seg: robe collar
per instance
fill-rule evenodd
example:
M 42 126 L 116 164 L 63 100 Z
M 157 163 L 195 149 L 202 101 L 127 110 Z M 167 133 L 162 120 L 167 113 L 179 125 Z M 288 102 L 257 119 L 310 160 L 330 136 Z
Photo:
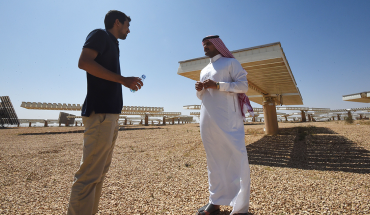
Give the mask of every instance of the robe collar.
M 222 57 L 222 56 L 223 55 L 219 54 L 217 55 L 212 58 L 210 58 L 210 63 L 213 63 Z

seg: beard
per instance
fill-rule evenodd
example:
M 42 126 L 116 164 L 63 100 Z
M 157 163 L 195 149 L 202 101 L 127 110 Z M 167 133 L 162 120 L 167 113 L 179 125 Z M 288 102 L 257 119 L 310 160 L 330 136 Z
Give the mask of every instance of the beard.
M 125 40 L 127 36 L 127 34 L 124 34 L 120 36 L 121 41 L 122 40 Z

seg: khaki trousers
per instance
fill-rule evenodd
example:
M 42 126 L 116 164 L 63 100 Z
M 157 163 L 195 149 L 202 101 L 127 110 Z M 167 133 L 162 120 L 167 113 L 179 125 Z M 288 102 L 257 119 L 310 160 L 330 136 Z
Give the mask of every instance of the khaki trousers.
M 93 111 L 89 117 L 83 117 L 83 122 L 85 126 L 83 151 L 83 155 L 81 161 L 79 170 L 75 173 L 74 182 L 72 187 L 69 205 L 67 215 L 91 215 L 97 213 L 99 201 L 102 189 L 103 181 L 111 163 L 113 150 L 118 133 L 118 124 L 119 114 L 96 114 Z

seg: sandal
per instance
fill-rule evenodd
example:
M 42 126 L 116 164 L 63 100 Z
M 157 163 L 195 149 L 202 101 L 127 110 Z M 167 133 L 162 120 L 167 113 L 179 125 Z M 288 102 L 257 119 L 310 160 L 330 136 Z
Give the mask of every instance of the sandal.
M 195 215 L 203 215 L 207 214 L 203 211 L 206 211 L 210 213 L 210 215 L 215 215 L 219 213 L 217 212 L 221 212 L 220 211 L 219 207 L 217 207 L 214 205 L 210 203 L 207 204 L 202 207 L 198 209 L 198 213 Z

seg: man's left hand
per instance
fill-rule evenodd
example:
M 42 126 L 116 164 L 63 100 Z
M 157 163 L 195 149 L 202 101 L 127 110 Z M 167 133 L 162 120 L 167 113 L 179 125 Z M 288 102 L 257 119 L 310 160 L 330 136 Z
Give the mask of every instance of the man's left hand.
M 216 82 L 210 79 L 208 79 L 204 81 L 203 84 L 204 88 L 207 89 L 217 89 L 217 85 Z

